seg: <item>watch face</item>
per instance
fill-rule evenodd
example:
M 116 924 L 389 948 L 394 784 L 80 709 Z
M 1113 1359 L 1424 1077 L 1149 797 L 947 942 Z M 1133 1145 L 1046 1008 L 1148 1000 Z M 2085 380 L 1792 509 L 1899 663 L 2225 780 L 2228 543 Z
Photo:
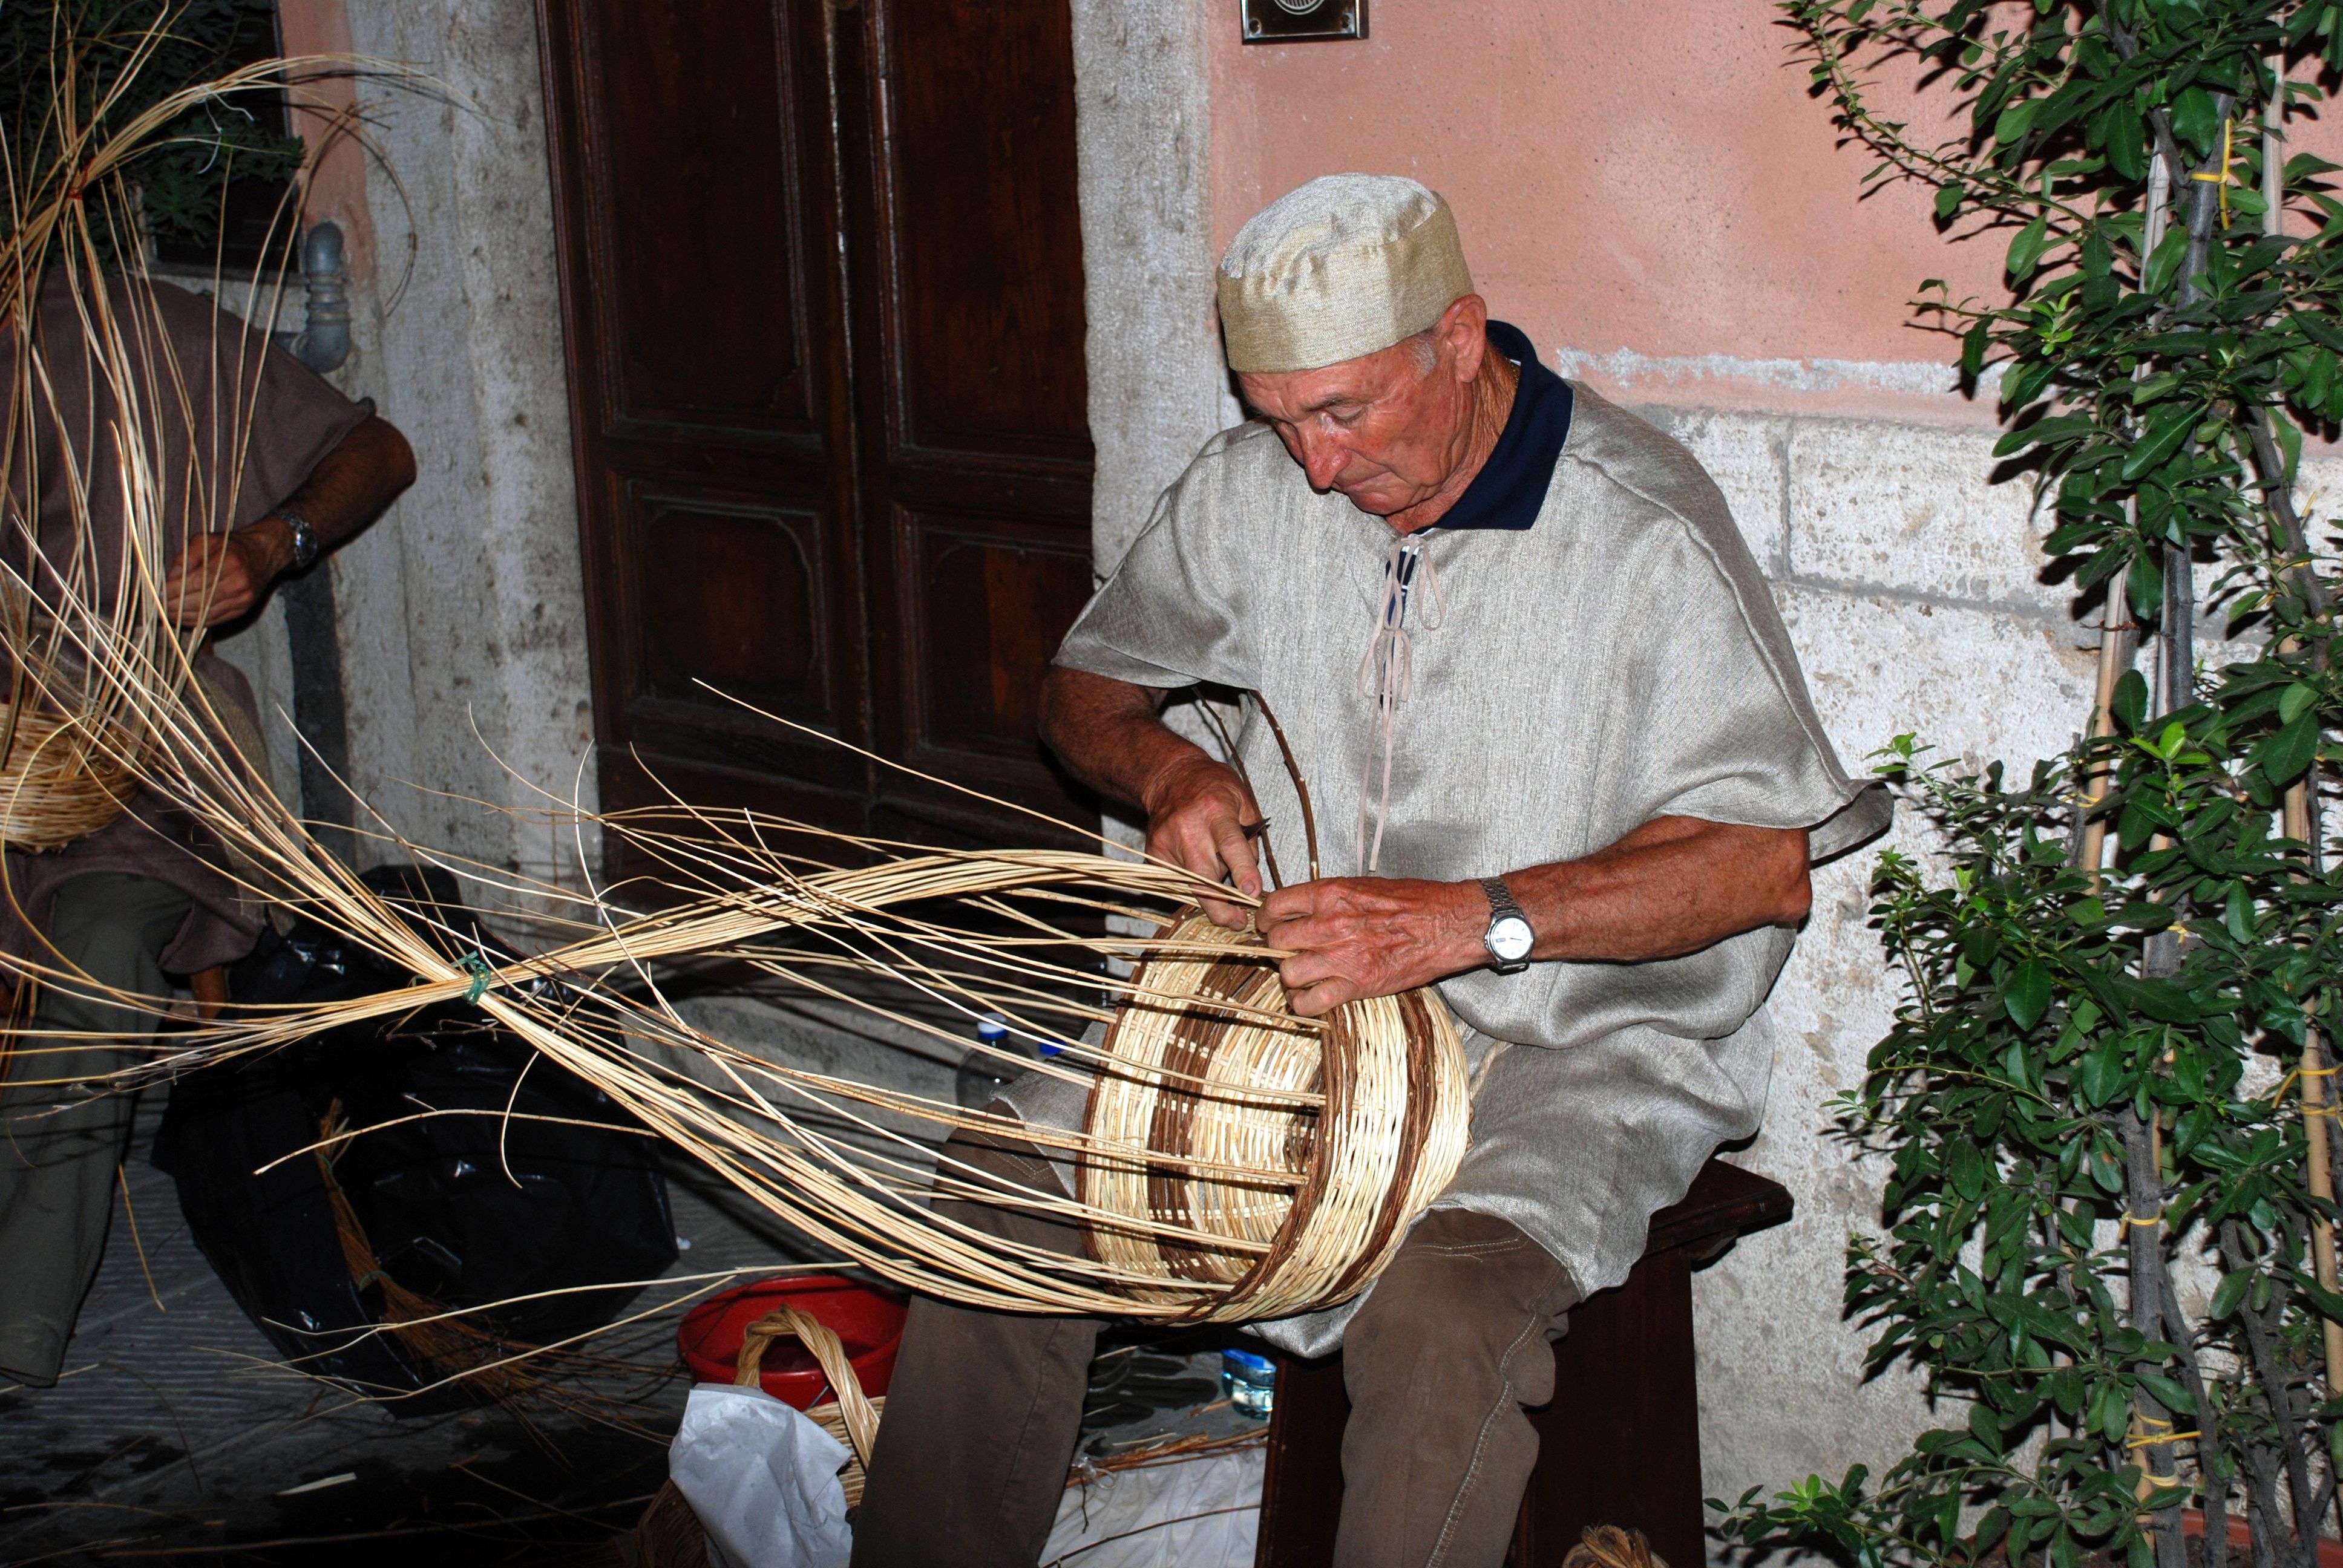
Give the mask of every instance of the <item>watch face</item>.
M 1486 937 L 1486 945 L 1500 961 L 1510 963 L 1526 960 L 1534 946 L 1534 933 L 1525 920 L 1509 915 L 1492 923 Z

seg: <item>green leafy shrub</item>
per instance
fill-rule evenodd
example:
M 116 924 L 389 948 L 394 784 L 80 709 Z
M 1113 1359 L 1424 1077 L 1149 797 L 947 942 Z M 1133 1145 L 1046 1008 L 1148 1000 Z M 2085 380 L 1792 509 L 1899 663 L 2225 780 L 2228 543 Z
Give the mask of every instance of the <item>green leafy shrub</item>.
M 65 116 L 81 126 L 116 126 L 184 87 L 218 76 L 238 61 L 256 30 L 273 29 L 274 0 L 58 0 L 49 5 L 0 4 L 0 133 L 9 162 L 8 186 L 22 192 L 38 186 L 58 157 Z M 301 143 L 283 134 L 273 87 L 218 96 L 176 119 L 125 172 L 138 188 L 143 221 L 151 235 L 208 248 L 217 233 L 224 194 L 233 181 L 283 181 L 299 166 Z M 15 214 L 0 204 L 0 239 L 14 232 Z
M 2012 788 L 1997 766 L 1975 776 L 1901 739 L 1882 767 L 1942 834 L 1942 871 L 1891 850 L 1877 863 L 1872 918 L 1908 988 L 1862 1089 L 1835 1105 L 1843 1130 L 1888 1161 L 1880 1235 L 1850 1240 L 1845 1306 L 1873 1333 L 1869 1366 L 1915 1365 L 1959 1422 L 1928 1432 L 1874 1481 L 1869 1466 L 1719 1509 L 1735 1544 L 1819 1546 L 1861 1563 L 1971 1562 L 1993 1549 L 2067 1568 L 2094 1550 L 2186 1568 L 2183 1506 L 2202 1510 L 2207 1568 L 2227 1555 L 2226 1519 L 2243 1508 L 2259 1562 L 2309 1564 L 2343 1465 L 2343 1402 L 2328 1346 L 2343 1311 L 2323 1249 L 2337 1207 L 2312 1189 L 2317 1150 L 2304 1090 L 2336 1100 L 2326 1041 L 2343 975 L 2338 884 L 2318 827 L 2342 712 L 2331 564 L 2292 498 L 2303 434 L 2343 421 L 2343 210 L 2316 157 L 2282 158 L 2283 106 L 2314 102 L 2338 63 L 2343 6 L 2284 0 L 2039 0 L 2029 7 L 1902 0 L 1791 0 L 1784 7 L 1845 136 L 1880 156 L 1871 177 L 1926 181 L 1946 229 L 2005 231 L 2010 303 L 1963 301 L 1929 284 L 1920 307 L 1960 337 L 1966 378 L 1997 368 L 2006 457 L 2030 469 L 2053 516 L 2046 546 L 2084 598 L 2103 595 L 2107 647 L 2090 736 Z M 1966 133 L 1926 147 L 1878 111 L 1862 73 L 1894 61 L 1965 101 Z M 2218 563 L 2214 598 L 2250 655 L 2207 676 L 2195 658 L 2196 566 Z M 2132 670 L 2127 613 L 2157 630 L 2153 681 Z

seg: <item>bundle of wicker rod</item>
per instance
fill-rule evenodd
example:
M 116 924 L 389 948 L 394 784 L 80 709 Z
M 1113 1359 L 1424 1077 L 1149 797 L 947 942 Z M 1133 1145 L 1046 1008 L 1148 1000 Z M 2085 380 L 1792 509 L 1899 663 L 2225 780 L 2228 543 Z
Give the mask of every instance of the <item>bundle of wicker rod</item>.
M 15 319 L 16 367 L 0 444 L 31 453 L 37 360 L 22 294 L 47 257 L 75 290 L 111 409 L 88 453 L 65 456 L 77 504 L 69 548 L 52 548 L 22 507 L 0 518 L 0 651 L 26 679 L 0 773 L 0 837 L 23 849 L 61 844 L 105 825 L 138 784 L 166 793 L 211 831 L 246 890 L 326 924 L 417 983 L 306 1008 L 231 1005 L 115 1076 L 124 1088 L 433 1003 L 462 1004 L 577 1074 L 815 1246 L 905 1286 L 982 1308 L 1236 1322 L 1332 1306 L 1369 1281 L 1460 1160 L 1466 1138 L 1465 1086 L 1453 1023 L 1430 993 L 1352 1004 L 1326 1020 L 1291 1015 L 1268 949 L 1180 912 L 1202 896 L 1243 899 L 1173 864 L 1055 849 L 936 850 L 684 801 L 598 815 L 553 797 L 536 827 L 578 837 L 581 871 L 588 830 L 656 871 L 614 890 L 533 878 L 415 845 L 380 817 L 358 824 L 383 856 L 431 863 L 464 878 L 478 914 L 527 909 L 544 944 L 524 957 L 485 951 L 470 914 L 397 909 L 318 844 L 194 675 L 195 638 L 178 633 L 163 583 L 186 539 L 228 519 L 173 513 L 186 474 L 174 450 L 204 367 L 163 364 L 134 256 L 118 290 L 103 278 L 93 206 L 130 233 L 129 160 L 192 106 L 313 62 L 287 60 L 171 96 L 117 131 L 80 126 L 48 173 L 13 197 L 22 217 L 1 246 L 0 315 Z M 1081 1131 L 1021 1128 L 881 1082 L 811 1070 L 713 1035 L 660 987 L 719 964 L 740 965 L 830 1007 L 857 1008 L 886 1035 L 964 1049 L 976 1020 L 997 1014 L 1027 1049 L 1109 1029 L 1103 1050 L 1071 1044 L 1050 1061 L 1002 1051 L 1090 1099 Z M 1006 1193 L 935 1155 L 940 1131 L 1017 1132 L 1079 1170 L 1076 1196 Z M 934 1192 L 1045 1211 L 1091 1238 L 1076 1257 L 1011 1244 L 930 1205 Z M 38 953 L 0 956 L 0 975 L 162 1013 L 169 999 L 125 994 Z M 100 548 L 91 467 L 98 452 L 119 458 L 123 549 Z M 1099 1000 L 1102 960 L 1138 961 L 1113 1006 Z M 27 1063 L 74 1042 L 28 1027 L 17 1050 Z M 1151 939 L 1100 936 L 1154 925 Z
M 91 719 L 59 714 L 34 705 L 0 703 L 0 844 L 16 850 L 37 852 L 56 849 L 100 830 L 123 815 L 136 787 L 133 740 L 119 731 L 104 739 L 93 734 Z
M 1413 1220 L 1450 1181 L 1466 1147 L 1467 1097 L 1461 1050 L 1448 1010 L 1430 990 L 1349 1004 L 1316 1030 L 1293 1026 L 1272 953 L 1248 932 L 1225 930 L 1197 913 L 1167 932 L 1168 952 L 1143 964 L 1104 1042 L 1105 1063 L 1091 1089 L 1084 1126 L 1095 1153 L 1078 1163 L 1092 1255 L 1133 1282 L 1123 1287 L 1139 1301 L 1192 1304 L 1189 1292 L 1134 1282 L 1213 1282 L 1232 1287 L 1198 1314 L 1223 1321 L 1285 1315 L 1342 1301 L 1379 1272 Z M 1253 1244 L 1260 1250 L 1220 1249 L 1179 1236 L 1181 1230 Z M 1285 1181 L 1200 1173 L 1192 1162 Z M 1317 1107 L 1262 1093 L 1317 1095 Z

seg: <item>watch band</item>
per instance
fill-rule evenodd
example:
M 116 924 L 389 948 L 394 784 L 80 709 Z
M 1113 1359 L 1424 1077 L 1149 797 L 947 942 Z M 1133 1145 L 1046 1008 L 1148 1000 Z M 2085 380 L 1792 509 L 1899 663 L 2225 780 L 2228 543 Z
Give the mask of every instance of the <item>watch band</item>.
M 306 571 L 316 563 L 321 552 L 320 541 L 315 526 L 298 513 L 278 506 L 270 512 L 287 525 L 293 538 L 293 554 L 287 570 L 296 573 Z
M 1513 897 L 1501 877 L 1489 877 L 1478 879 L 1492 905 L 1492 924 L 1508 917 L 1522 919 L 1526 924 L 1526 916 Z

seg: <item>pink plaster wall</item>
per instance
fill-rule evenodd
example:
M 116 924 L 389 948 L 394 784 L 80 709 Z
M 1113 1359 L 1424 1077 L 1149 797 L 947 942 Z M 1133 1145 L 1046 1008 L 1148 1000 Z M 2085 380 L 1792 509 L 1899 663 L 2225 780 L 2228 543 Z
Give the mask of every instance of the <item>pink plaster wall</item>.
M 1903 184 L 1859 199 L 1869 156 L 1841 146 L 1772 4 L 1750 0 L 1372 0 L 1369 40 L 1274 46 L 1241 44 L 1234 0 L 1222 0 L 1212 18 L 1212 150 L 1216 239 L 1222 246 L 1257 207 L 1311 176 L 1344 170 L 1408 174 L 1444 194 L 1455 208 L 1475 279 L 1496 314 L 1522 325 L 1550 357 L 1559 345 L 1598 355 L 1624 349 L 1663 360 L 1949 362 L 1949 340 L 1916 328 L 1906 305 L 1924 278 L 1946 277 L 1957 296 L 1997 293 L 2006 236 L 1949 244 L 1931 224 L 1926 190 Z M 1884 400 L 1928 417 L 1987 420 L 1991 410 L 1945 396 L 1883 394 L 1874 377 L 1775 367 L 1709 363 L 1641 371 L 1624 390 L 1640 401 L 1876 411 Z M 1918 131 L 1929 117 L 1904 101 Z
M 366 187 L 365 151 L 347 119 L 356 100 L 356 84 L 349 76 L 327 74 L 297 85 L 291 95 L 296 132 L 317 150 L 304 198 L 304 224 L 335 219 L 344 230 L 347 264 L 353 283 L 364 285 L 372 276 L 375 265 L 374 238 Z M 350 54 L 352 46 L 345 0 L 278 0 L 280 44 L 288 56 Z

